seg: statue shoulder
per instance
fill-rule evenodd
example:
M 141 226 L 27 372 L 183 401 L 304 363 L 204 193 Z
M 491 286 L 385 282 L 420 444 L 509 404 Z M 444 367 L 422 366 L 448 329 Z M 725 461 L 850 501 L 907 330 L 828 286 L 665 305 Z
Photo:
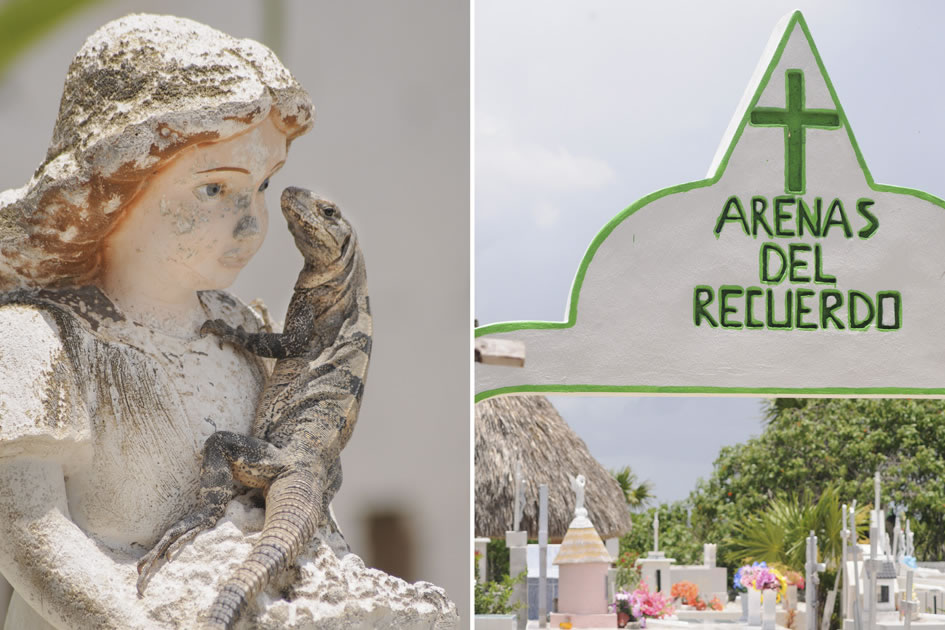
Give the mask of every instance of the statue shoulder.
M 266 307 L 259 299 L 255 300 L 249 305 L 227 291 L 216 290 L 198 292 L 199 299 L 208 313 L 211 320 L 219 318 L 234 326 L 241 326 L 250 332 L 271 331 L 273 325 Z
M 13 300 L 0 305 L 0 457 L 26 455 L 41 457 L 54 456 L 62 452 L 64 442 L 73 445 L 91 442 L 91 428 L 74 369 L 66 351 L 62 322 L 70 316 L 64 311 L 45 305 L 41 301 Z

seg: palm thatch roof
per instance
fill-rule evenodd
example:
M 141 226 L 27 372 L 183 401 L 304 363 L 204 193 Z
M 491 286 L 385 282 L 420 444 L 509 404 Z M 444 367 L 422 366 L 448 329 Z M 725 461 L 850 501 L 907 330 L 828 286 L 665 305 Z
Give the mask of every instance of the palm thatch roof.
M 475 536 L 501 538 L 512 527 L 514 516 L 514 485 L 511 479 L 520 458 L 526 480 L 524 509 L 521 526 L 532 539 L 538 536 L 539 484 L 547 484 L 549 496 L 549 538 L 556 541 L 563 538 L 574 515 L 575 499 L 568 476 L 582 474 L 586 476 L 585 505 L 590 519 L 603 539 L 621 535 L 630 530 L 631 523 L 625 498 L 615 479 L 592 457 L 585 444 L 561 417 L 545 396 L 523 395 L 490 398 L 475 405 Z

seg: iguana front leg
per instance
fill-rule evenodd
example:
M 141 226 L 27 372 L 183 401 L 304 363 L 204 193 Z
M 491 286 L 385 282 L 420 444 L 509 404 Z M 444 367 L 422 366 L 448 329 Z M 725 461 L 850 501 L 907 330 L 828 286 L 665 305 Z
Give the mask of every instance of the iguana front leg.
M 235 481 L 250 487 L 267 487 L 285 468 L 284 453 L 268 442 L 253 437 L 227 431 L 219 431 L 212 434 L 204 443 L 197 508 L 170 528 L 155 546 L 139 562 L 137 588 L 141 595 L 159 560 L 165 556 L 169 559 L 172 553 L 201 532 L 214 526 L 223 515 L 229 502 L 235 494 Z
M 281 359 L 283 358 L 300 356 L 311 350 L 310 345 L 313 331 L 309 320 L 302 320 L 295 324 L 290 321 L 290 325 L 284 333 L 272 333 L 268 332 L 250 333 L 244 330 L 242 326 L 234 328 L 220 319 L 205 321 L 200 330 L 201 335 L 214 334 L 223 341 L 239 346 L 260 357 Z
M 239 346 L 260 357 L 280 359 L 305 355 L 316 356 L 325 348 L 333 345 L 342 320 L 339 314 L 326 316 L 322 326 L 316 330 L 314 314 L 310 305 L 303 304 L 296 307 L 287 319 L 286 330 L 282 333 L 261 332 L 255 333 L 248 332 L 241 326 L 234 328 L 221 319 L 207 320 L 200 329 L 200 335 L 214 334 L 223 341 Z
M 244 330 L 242 326 L 234 328 L 221 319 L 206 321 L 202 326 L 199 333 L 203 336 L 212 334 L 220 338 L 221 343 L 226 342 L 245 349 L 257 356 L 280 359 L 288 356 L 287 349 L 283 341 L 283 334 L 266 332 L 258 333 L 250 333 Z

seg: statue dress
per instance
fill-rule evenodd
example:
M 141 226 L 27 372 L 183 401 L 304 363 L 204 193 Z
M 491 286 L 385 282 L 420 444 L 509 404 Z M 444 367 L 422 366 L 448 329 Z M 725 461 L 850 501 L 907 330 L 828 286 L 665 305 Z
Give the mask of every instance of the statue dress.
M 178 338 L 126 319 L 96 287 L 42 292 L 0 307 L 0 391 L 11 392 L 18 383 L 19 391 L 5 400 L 0 429 L 0 457 L 14 455 L 58 462 L 62 469 L 69 516 L 84 532 L 112 550 L 140 555 L 196 500 L 201 444 L 214 430 L 222 429 L 249 433 L 255 404 L 267 372 L 259 358 L 204 337 Z M 225 292 L 211 291 L 198 294 L 208 319 L 218 318 L 254 331 L 261 327 L 260 317 Z M 10 614 L 25 620 L 36 614 L 15 594 Z M 43 627 L 33 618 L 29 624 L 16 623 L 8 627 Z M 30 351 L 19 346 L 27 339 Z
M 196 496 L 201 445 L 217 429 L 249 431 L 257 397 L 269 370 L 265 361 L 208 337 L 179 338 L 125 318 L 97 287 L 7 294 L 0 309 L 0 443 L 0 554 L 10 555 L 21 525 L 14 516 L 27 512 L 20 489 L 42 515 L 27 526 L 35 556 L 20 559 L 19 569 L 44 603 L 66 600 L 66 625 L 50 625 L 18 592 L 13 594 L 3 630 L 46 630 L 54 628 L 190 628 L 215 595 L 220 582 L 249 552 L 252 540 L 262 527 L 263 509 L 234 500 L 218 527 L 200 535 L 156 573 L 143 600 L 135 599 L 136 561 L 178 517 L 189 509 Z M 287 628 L 454 628 L 457 622 L 455 607 L 440 588 L 425 582 L 410 584 L 366 566 L 348 547 L 333 521 L 328 521 L 285 577 L 271 584 L 236 627 L 265 630 Z M 256 332 L 264 323 L 256 313 L 225 291 L 206 291 L 198 295 L 206 315 Z M 21 461 L 27 473 L 44 472 L 45 478 L 17 474 Z M 44 486 L 56 487 L 61 482 L 62 496 L 50 496 Z

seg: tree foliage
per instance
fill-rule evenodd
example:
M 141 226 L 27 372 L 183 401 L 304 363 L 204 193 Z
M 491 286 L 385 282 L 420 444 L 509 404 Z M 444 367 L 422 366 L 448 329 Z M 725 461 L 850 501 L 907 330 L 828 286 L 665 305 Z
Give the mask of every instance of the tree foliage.
M 925 400 L 832 399 L 780 400 L 766 403 L 764 411 L 768 425 L 760 436 L 721 450 L 709 480 L 699 482 L 689 498 L 692 505 L 692 536 L 699 541 L 720 543 L 720 557 L 727 558 L 733 548 L 725 547 L 746 515 L 764 513 L 776 498 L 803 490 L 818 498 L 829 487 L 834 489 L 840 502 L 849 503 L 855 498 L 861 507 L 873 503 L 873 473 L 878 470 L 882 477 L 882 504 L 906 509 L 915 533 L 916 556 L 923 561 L 945 558 L 945 530 L 940 525 L 945 519 L 945 442 L 945 403 Z
M 500 539 L 491 539 L 487 546 L 487 558 L 486 563 L 487 581 L 496 582 L 501 582 L 503 578 L 508 577 L 510 573 L 510 552 L 504 540 Z
M 8 0 L 0 4 L 0 76 L 2 76 L 17 56 L 35 44 L 71 15 L 86 7 L 97 3 L 102 0 Z
M 632 524 L 631 530 L 620 539 L 620 554 L 629 552 L 645 556 L 647 552 L 653 549 L 653 530 L 652 526 L 654 515 L 659 510 L 659 548 L 679 564 L 701 564 L 703 555 L 702 540 L 697 540 L 688 524 L 688 510 L 685 502 L 663 503 L 658 508 L 651 508 L 645 511 L 631 514 Z
M 743 515 L 735 524 L 732 533 L 722 542 L 728 559 L 737 564 L 763 561 L 803 573 L 805 569 L 807 541 L 811 531 L 818 537 L 819 558 L 832 568 L 838 568 L 842 560 L 842 512 L 840 499 L 834 487 L 827 487 L 817 499 L 806 492 L 799 498 L 793 494 L 775 498 L 763 512 Z M 868 530 L 868 506 L 862 505 L 856 508 L 857 534 L 865 534 Z
M 653 490 L 653 485 L 651 481 L 647 480 L 640 481 L 632 471 L 629 466 L 625 466 L 618 470 L 611 470 L 610 472 L 617 482 L 620 487 L 628 506 L 632 509 L 639 509 L 648 506 L 654 497 Z
M 506 574 L 497 582 L 489 581 L 483 582 L 475 581 L 474 588 L 474 614 L 505 614 L 514 613 L 526 604 L 519 602 L 512 602 L 511 599 L 516 585 L 522 583 L 526 580 L 527 572 L 524 571 L 514 578 Z

